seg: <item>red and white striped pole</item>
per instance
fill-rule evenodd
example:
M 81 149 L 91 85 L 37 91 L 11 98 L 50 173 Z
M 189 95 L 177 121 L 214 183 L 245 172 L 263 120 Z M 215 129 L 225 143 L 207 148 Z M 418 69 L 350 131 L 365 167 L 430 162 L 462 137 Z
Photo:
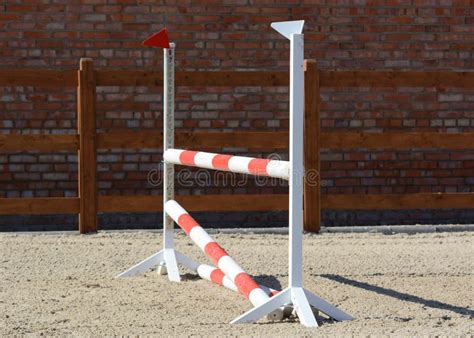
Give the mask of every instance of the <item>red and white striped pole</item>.
M 217 170 L 228 171 L 238 173 L 274 177 L 289 180 L 290 163 L 287 161 L 264 159 L 218 154 L 205 152 L 176 149 L 167 149 L 163 155 L 165 163 L 177 164 Z
M 174 200 L 170 200 L 165 203 L 165 211 L 186 233 L 211 260 L 235 285 L 240 293 L 251 302 L 254 306 L 258 306 L 267 302 L 270 298 L 265 291 L 261 289 L 257 283 L 233 260 L 219 244 L 215 242 L 203 228 Z M 280 309 L 276 309 L 266 317 L 276 320 L 281 320 L 283 317 L 283 311 Z
M 231 290 L 236 292 L 240 292 L 239 291 L 236 285 L 219 269 L 213 266 L 205 264 L 198 263 L 193 261 L 192 270 L 196 272 L 201 278 L 212 282 Z M 270 297 L 274 296 L 281 292 L 281 291 L 268 287 L 264 285 L 260 284 L 259 287 Z M 284 305 L 280 308 L 283 312 L 284 317 L 288 317 L 292 314 L 293 310 L 293 306 L 289 305 Z
M 196 270 L 197 274 L 203 279 L 207 280 L 234 291 L 239 292 L 237 287 L 232 280 L 231 280 L 218 268 L 205 264 L 199 264 Z M 270 297 L 279 293 L 280 291 L 276 290 L 260 284 L 259 287 Z

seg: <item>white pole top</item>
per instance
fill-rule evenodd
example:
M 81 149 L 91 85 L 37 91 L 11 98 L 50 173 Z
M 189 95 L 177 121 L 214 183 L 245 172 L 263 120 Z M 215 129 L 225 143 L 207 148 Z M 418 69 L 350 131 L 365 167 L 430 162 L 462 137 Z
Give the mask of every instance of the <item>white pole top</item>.
M 303 29 L 304 24 L 304 20 L 298 20 L 296 21 L 275 22 L 271 23 L 271 27 L 282 35 L 288 39 L 290 39 L 291 35 L 294 34 L 301 34 Z

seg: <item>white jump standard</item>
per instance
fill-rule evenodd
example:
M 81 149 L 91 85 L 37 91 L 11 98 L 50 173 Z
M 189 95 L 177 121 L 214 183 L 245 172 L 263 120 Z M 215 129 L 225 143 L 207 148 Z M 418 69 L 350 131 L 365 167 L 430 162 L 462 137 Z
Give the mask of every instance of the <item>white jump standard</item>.
M 194 271 L 194 262 L 184 255 L 178 252 L 174 248 L 174 224 L 172 219 L 164 211 L 163 214 L 163 249 L 147 258 L 116 277 L 126 277 L 135 275 L 143 272 L 157 265 L 159 274 L 167 274 L 170 281 L 178 282 L 181 280 L 177 264 L 179 263 Z M 164 127 L 163 134 L 163 152 L 174 147 L 174 68 L 175 43 L 169 43 L 166 29 L 164 29 L 153 35 L 144 41 L 144 45 L 163 48 L 164 65 L 163 74 L 164 78 L 163 89 L 163 103 L 164 101 L 163 122 Z M 163 210 L 165 203 L 169 200 L 174 199 L 174 167 L 172 163 L 168 163 L 164 160 L 163 171 Z
M 175 46 L 166 42 L 154 45 L 165 48 L 164 78 L 164 164 L 163 220 L 164 242 L 163 249 L 118 276 L 132 276 L 154 266 L 165 266 L 171 281 L 180 281 L 177 262 L 198 273 L 202 277 L 234 290 L 236 289 L 247 297 L 255 307 L 230 322 L 234 324 L 254 322 L 265 316 L 271 319 L 282 318 L 283 310 L 292 308 L 304 326 L 317 327 L 317 322 L 311 307 L 338 321 L 354 319 L 344 312 L 303 288 L 302 253 L 303 227 L 303 194 L 304 172 L 303 154 L 304 100 L 304 40 L 302 32 L 304 21 L 274 22 L 271 27 L 290 40 L 290 64 L 289 161 L 276 161 L 177 149 L 173 149 L 174 135 L 174 67 L 173 60 Z M 288 180 L 289 189 L 289 286 L 277 293 L 263 287 L 259 287 L 251 277 L 243 271 L 185 210 L 174 201 L 174 164 L 183 165 L 248 174 L 276 177 Z M 199 264 L 175 250 L 173 243 L 173 218 L 196 243 L 213 261 L 217 268 Z M 153 36 L 150 40 L 159 36 L 161 32 Z
M 354 319 L 344 312 L 303 288 L 302 258 L 303 212 L 303 176 L 304 170 L 303 155 L 304 99 L 304 36 L 302 32 L 304 21 L 283 22 L 272 23 L 271 27 L 290 40 L 290 111 L 289 115 L 290 121 L 290 143 L 289 148 L 290 166 L 289 189 L 289 229 L 290 233 L 289 258 L 289 283 L 288 287 L 262 305 L 254 308 L 236 319 L 232 323 L 254 322 L 284 304 L 292 304 L 301 323 L 309 327 L 316 327 L 318 324 L 312 311 L 311 306 L 338 321 Z

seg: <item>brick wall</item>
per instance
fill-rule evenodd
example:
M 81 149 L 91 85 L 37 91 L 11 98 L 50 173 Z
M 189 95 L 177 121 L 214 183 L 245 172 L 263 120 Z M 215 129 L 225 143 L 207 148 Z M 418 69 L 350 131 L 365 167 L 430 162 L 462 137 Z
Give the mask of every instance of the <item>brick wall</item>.
M 0 3 L 0 68 L 54 68 L 77 69 L 80 57 L 92 57 L 96 68 L 161 68 L 162 53 L 141 47 L 141 40 L 166 25 L 177 44 L 178 69 L 200 70 L 225 69 L 288 69 L 288 43 L 269 28 L 270 21 L 305 19 L 305 57 L 317 59 L 320 69 L 421 70 L 445 70 L 472 71 L 474 67 L 474 1 L 425 0 L 349 1 L 345 0 L 285 1 L 130 1 L 126 0 L 40 1 L 7 1 Z M 343 90 L 326 88 L 322 92 L 322 129 L 328 131 L 437 131 L 474 132 L 474 91 L 449 88 L 400 88 L 394 89 L 350 88 Z M 414 149 L 412 151 L 344 152 L 324 151 L 322 167 L 323 193 L 360 193 L 459 192 L 474 191 L 474 150 L 452 152 Z M 287 88 L 181 88 L 177 94 L 177 126 L 184 129 L 261 130 L 285 130 L 288 126 Z M 75 88 L 0 87 L 0 133 L 76 133 Z M 21 154 L 0 154 L 0 197 L 73 196 L 77 195 L 76 172 L 76 155 L 67 153 L 43 154 L 33 152 Z M 161 89 L 102 87 L 98 89 L 98 131 L 124 129 L 161 129 Z M 99 188 L 101 194 L 160 194 L 160 188 L 147 183 L 147 174 L 161 161 L 161 153 L 145 151 L 100 152 L 98 156 Z M 472 212 L 446 210 L 441 212 L 325 212 L 325 224 L 337 224 L 435 222 L 473 222 Z M 251 185 L 237 190 L 215 184 L 207 193 L 257 191 Z M 266 224 L 274 222 L 276 217 L 263 215 L 259 219 Z M 203 193 L 203 189 L 181 189 L 180 193 Z M 240 225 L 257 216 L 242 214 Z M 285 187 L 268 187 L 265 191 L 285 192 Z

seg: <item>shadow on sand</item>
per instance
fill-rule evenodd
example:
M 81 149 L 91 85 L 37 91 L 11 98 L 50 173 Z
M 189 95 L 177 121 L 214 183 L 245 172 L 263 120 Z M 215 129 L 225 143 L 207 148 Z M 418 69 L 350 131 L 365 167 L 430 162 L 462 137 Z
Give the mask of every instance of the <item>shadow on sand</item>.
M 473 319 L 474 315 L 474 311 L 468 308 L 460 307 L 434 300 L 426 299 L 413 295 L 374 285 L 371 284 L 350 279 L 342 276 L 330 274 L 324 274 L 318 276 L 325 278 L 344 284 L 349 285 L 380 294 L 391 297 L 401 300 L 419 304 L 423 305 L 427 307 L 444 310 L 451 311 L 458 314 L 468 316 Z

